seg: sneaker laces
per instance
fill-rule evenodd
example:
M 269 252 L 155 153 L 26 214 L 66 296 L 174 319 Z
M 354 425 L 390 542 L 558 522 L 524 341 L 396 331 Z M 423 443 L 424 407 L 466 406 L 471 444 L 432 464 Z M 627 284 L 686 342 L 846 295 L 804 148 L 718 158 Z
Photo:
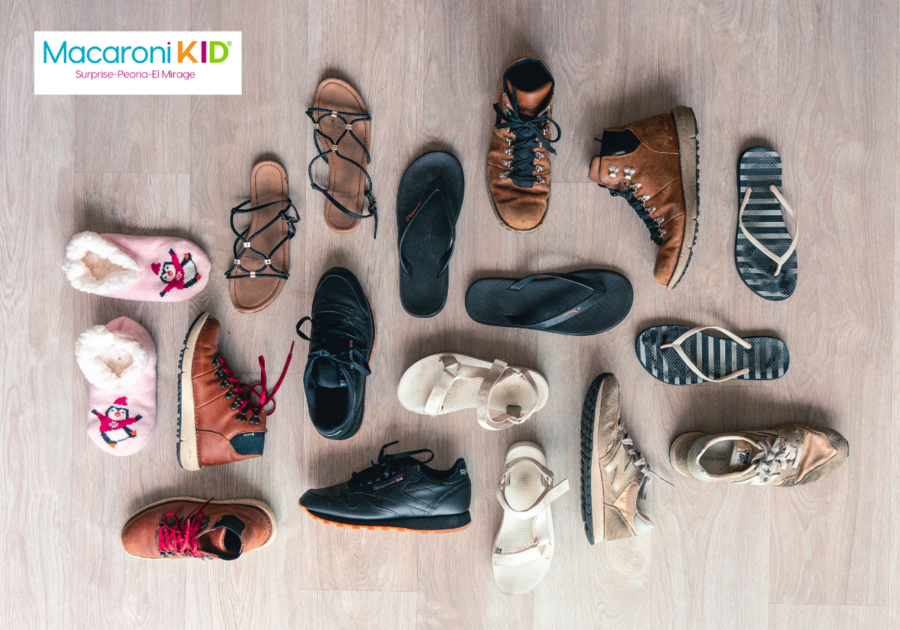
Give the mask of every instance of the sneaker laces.
M 209 520 L 203 509 L 214 499 L 209 499 L 196 510 L 187 516 L 180 518 L 173 512 L 166 514 L 160 521 L 158 532 L 158 549 L 161 555 L 168 556 L 180 555 L 201 558 L 205 557 L 198 549 L 197 535 Z
M 316 359 L 323 359 L 356 371 L 367 377 L 371 372 L 364 354 L 368 349 L 356 343 L 362 336 L 358 328 L 351 323 L 349 315 L 334 311 L 325 311 L 318 314 L 315 323 L 310 316 L 303 317 L 296 325 L 297 334 L 312 345 L 308 358 L 309 363 Z M 313 344 L 312 339 L 301 330 L 302 325 L 307 321 L 311 321 L 316 330 L 321 329 L 326 342 Z
M 666 480 L 650 469 L 649 465 L 643 455 L 635 449 L 634 442 L 621 422 L 616 423 L 616 429 L 622 433 L 622 444 L 627 454 L 631 457 L 633 466 L 640 472 L 643 477 L 639 493 L 639 497 L 642 501 L 646 498 L 645 487 L 650 482 L 651 478 L 655 478 L 662 482 L 674 487 L 673 484 Z
M 434 457 L 434 453 L 429 449 L 421 449 L 393 454 L 384 454 L 385 449 L 399 443 L 398 440 L 390 443 L 383 445 L 379 453 L 378 459 L 377 463 L 372 461 L 371 466 L 359 472 L 353 472 L 349 484 L 353 486 L 358 487 L 365 485 L 371 485 L 375 482 L 381 479 L 385 479 L 391 476 L 395 469 L 393 463 L 398 460 L 420 454 L 426 453 L 430 455 L 429 459 L 423 461 L 415 460 L 423 464 L 430 462 Z
M 276 408 L 274 397 L 282 385 L 292 358 L 293 342 L 280 376 L 275 386 L 271 391 L 267 391 L 267 375 L 264 356 L 260 356 L 259 361 L 261 372 L 261 378 L 259 382 L 251 386 L 241 382 L 227 365 L 226 360 L 220 356 L 213 360 L 213 365 L 218 367 L 214 377 L 221 379 L 223 388 L 230 387 L 229 391 L 225 394 L 226 398 L 238 397 L 231 404 L 231 410 L 238 410 L 237 419 L 242 422 L 247 421 L 249 415 L 251 424 L 259 424 L 259 413 L 268 403 L 272 403 L 272 410 L 267 412 L 267 416 L 273 416 Z M 257 396 L 257 403 L 255 406 L 251 401 L 251 393 Z
M 546 112 L 529 120 L 523 120 L 518 113 L 518 108 L 503 111 L 498 102 L 493 105 L 497 116 L 495 127 L 499 129 L 504 129 L 515 136 L 512 140 L 513 155 L 510 170 L 512 174 L 512 178 L 518 186 L 518 181 L 534 183 L 536 179 L 534 164 L 535 157 L 534 149 L 541 147 L 554 154 L 555 150 L 551 145 L 559 140 L 561 135 L 561 128 Z M 545 135 L 545 127 L 549 123 L 556 127 L 557 135 L 555 139 L 547 139 Z
M 755 444 L 761 449 L 759 453 L 752 458 L 751 465 L 756 465 L 756 475 L 761 483 L 767 483 L 779 474 L 778 468 L 780 464 L 782 472 L 788 470 L 790 464 L 790 469 L 796 469 L 799 465 L 802 449 L 802 444 L 794 446 L 785 441 L 781 436 L 773 441 L 767 439 Z

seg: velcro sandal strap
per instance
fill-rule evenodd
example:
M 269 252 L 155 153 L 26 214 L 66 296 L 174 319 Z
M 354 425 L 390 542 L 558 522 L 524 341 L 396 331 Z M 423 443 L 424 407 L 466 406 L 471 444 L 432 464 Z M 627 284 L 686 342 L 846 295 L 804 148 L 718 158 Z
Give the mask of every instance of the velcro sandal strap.
M 480 425 L 484 428 L 490 430 L 500 430 L 526 421 L 534 412 L 538 397 L 538 388 L 533 378 L 528 371 L 510 367 L 504 361 L 497 359 L 485 377 L 477 395 L 477 418 Z M 517 376 L 523 378 L 532 389 L 535 395 L 535 403 L 525 410 L 518 406 L 508 406 L 506 412 L 491 418 L 489 403 L 492 392 L 499 384 L 506 380 Z
M 521 551 L 507 554 L 497 553 L 493 554 L 492 562 L 494 566 L 518 566 L 533 562 L 534 560 L 543 559 L 549 560 L 552 548 L 549 542 L 539 542 L 535 545 L 527 548 Z
M 452 386 L 458 379 L 473 379 L 486 377 L 489 373 L 488 369 L 460 364 L 455 355 L 444 355 L 439 358 L 443 364 L 444 369 L 438 381 L 431 391 L 425 407 L 425 414 L 431 416 L 439 415 L 443 407 L 444 401 Z
M 530 520 L 545 510 L 553 502 L 571 489 L 566 478 L 555 486 L 551 486 L 553 475 L 551 471 L 530 457 L 522 457 L 515 459 L 508 464 L 498 486 L 496 493 L 497 498 L 503 510 L 513 518 L 520 520 Z M 515 466 L 525 462 L 538 468 L 542 474 L 545 487 L 541 494 L 530 507 L 524 510 L 516 510 L 510 506 L 505 497 L 505 490 L 508 484 L 510 473 Z
M 670 343 L 661 345 L 659 349 L 674 349 L 683 362 L 699 377 L 704 380 L 710 382 L 723 382 L 737 378 L 745 374 L 749 373 L 749 368 L 744 368 L 727 375 L 720 378 L 713 378 L 702 373 L 695 363 L 690 359 L 682 347 L 682 343 L 692 336 L 705 330 L 712 329 L 716 330 L 726 335 L 746 350 L 750 350 L 753 345 L 733 333 L 723 328 L 715 326 L 703 326 L 701 327 L 696 327 L 687 331 Z

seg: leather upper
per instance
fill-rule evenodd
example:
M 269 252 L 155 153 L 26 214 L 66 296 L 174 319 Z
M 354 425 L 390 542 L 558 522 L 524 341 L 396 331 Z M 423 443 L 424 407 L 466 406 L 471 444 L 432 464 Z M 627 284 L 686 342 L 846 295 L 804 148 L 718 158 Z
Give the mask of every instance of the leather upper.
M 376 479 L 371 483 L 350 481 L 326 488 L 309 490 L 301 497 L 300 504 L 308 510 L 322 516 L 371 521 L 389 519 L 456 515 L 468 511 L 471 501 L 471 484 L 464 460 L 459 458 L 445 479 L 437 478 L 441 473 L 433 470 L 410 457 L 391 463 L 390 475 Z
M 550 152 L 547 148 L 552 135 L 552 125 L 548 123 L 543 136 L 546 140 L 543 147 L 538 146 L 532 149 L 535 181 L 521 185 L 516 183 L 510 175 L 510 162 L 513 158 L 515 134 L 502 127 L 493 129 L 487 156 L 487 176 L 491 196 L 498 214 L 505 224 L 515 230 L 532 230 L 540 224 L 548 208 L 551 186 L 551 175 Z M 516 90 L 515 103 L 511 99 L 510 93 L 511 85 L 506 77 L 510 69 L 503 74 L 505 89 L 501 89 L 497 102 L 501 111 L 508 113 L 515 111 L 525 120 L 539 116 L 552 114 L 553 96 L 553 80 L 533 90 Z
M 631 190 L 660 230 L 661 238 L 653 275 L 659 284 L 666 286 L 674 274 L 685 236 L 685 201 L 683 192 L 677 134 L 672 114 L 661 114 L 620 127 L 607 128 L 605 132 L 631 131 L 640 141 L 640 145 L 632 152 L 621 155 L 601 155 L 593 158 L 589 174 L 591 180 L 612 191 L 621 192 Z
M 259 424 L 253 424 L 251 413 L 246 421 L 241 421 L 238 417 L 240 410 L 231 408 L 239 398 L 223 378 L 215 361 L 219 357 L 218 346 L 221 324 L 211 316 L 205 322 L 196 342 L 191 370 L 194 401 L 198 456 L 201 466 L 219 465 L 261 456 L 266 432 L 266 411 L 253 406 L 253 411 L 258 412 Z
M 274 526 L 266 512 L 255 506 L 226 501 L 208 504 L 203 510 L 206 516 L 197 537 L 199 550 L 205 557 L 222 557 L 217 540 L 226 532 L 222 531 L 226 524 L 240 537 L 242 543 L 237 555 L 260 548 L 272 537 Z M 204 501 L 181 499 L 166 502 L 151 506 L 131 517 L 121 531 L 121 542 L 125 550 L 132 555 L 150 559 L 176 558 L 180 557 L 161 553 L 159 549 L 159 524 L 167 514 L 173 514 L 179 519 L 189 516 L 203 505 Z

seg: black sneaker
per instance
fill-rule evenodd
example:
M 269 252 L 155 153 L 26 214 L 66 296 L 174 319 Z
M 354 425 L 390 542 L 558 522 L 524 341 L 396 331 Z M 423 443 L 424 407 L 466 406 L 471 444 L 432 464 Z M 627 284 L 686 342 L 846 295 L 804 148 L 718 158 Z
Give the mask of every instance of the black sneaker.
M 335 267 L 326 272 L 319 280 L 314 296 L 311 317 L 304 317 L 297 323 L 297 333 L 310 342 L 308 360 L 304 376 L 304 385 L 310 416 L 315 428 L 325 437 L 338 440 L 350 438 L 357 432 L 363 419 L 366 376 L 371 373 L 368 364 L 374 346 L 376 333 L 374 316 L 365 293 L 355 276 L 347 269 Z M 310 337 L 303 333 L 300 327 L 307 321 L 312 321 Z
M 471 484 L 465 461 L 460 458 L 449 470 L 436 470 L 424 465 L 434 457 L 433 451 L 428 449 L 385 455 L 383 450 L 398 442 L 393 442 L 382 447 L 377 462 L 362 472 L 353 473 L 350 481 L 326 488 L 307 490 L 300 499 L 300 505 L 315 519 L 338 526 L 371 529 L 387 529 L 425 533 L 457 531 L 466 528 L 470 523 Z M 432 456 L 423 462 L 412 456 L 426 452 Z

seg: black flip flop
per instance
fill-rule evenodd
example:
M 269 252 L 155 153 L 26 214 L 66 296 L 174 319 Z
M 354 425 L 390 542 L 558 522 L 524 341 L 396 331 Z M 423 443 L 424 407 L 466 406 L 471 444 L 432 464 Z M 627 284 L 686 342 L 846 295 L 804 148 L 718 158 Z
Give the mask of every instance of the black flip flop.
M 469 288 L 466 295 L 466 310 L 473 320 L 484 325 L 539 330 L 560 334 L 582 336 L 598 334 L 612 328 L 621 322 L 629 312 L 633 301 L 633 289 L 627 278 L 615 272 L 595 269 L 562 274 L 551 273 L 537 274 L 519 280 L 506 278 L 487 278 L 476 281 Z
M 663 325 L 644 330 L 636 339 L 635 348 L 639 362 L 653 377 L 667 384 L 680 385 L 697 384 L 705 382 L 722 382 L 733 379 L 740 380 L 774 380 L 782 377 L 788 369 L 790 361 L 788 349 L 784 342 L 774 337 L 756 337 L 742 338 L 720 327 L 708 326 L 690 329 L 679 325 Z M 726 335 L 726 338 L 714 337 L 701 332 L 708 329 L 714 329 Z
M 449 263 L 453 253 L 456 237 L 455 227 L 460 213 L 464 194 L 464 173 L 459 161 L 452 155 L 442 152 L 431 152 L 420 157 L 412 163 L 403 176 L 399 185 L 397 202 L 398 244 L 400 260 L 400 283 L 401 303 L 409 314 L 418 317 L 433 317 L 443 309 L 447 297 L 449 282 Z
M 795 240 L 787 229 L 783 214 L 784 209 L 793 216 L 793 211 L 780 192 L 782 185 L 782 160 L 775 150 L 767 147 L 753 147 L 744 152 L 739 163 L 739 217 L 735 245 L 735 259 L 738 272 L 744 282 L 753 292 L 767 300 L 780 301 L 791 296 L 797 286 L 798 268 Z

